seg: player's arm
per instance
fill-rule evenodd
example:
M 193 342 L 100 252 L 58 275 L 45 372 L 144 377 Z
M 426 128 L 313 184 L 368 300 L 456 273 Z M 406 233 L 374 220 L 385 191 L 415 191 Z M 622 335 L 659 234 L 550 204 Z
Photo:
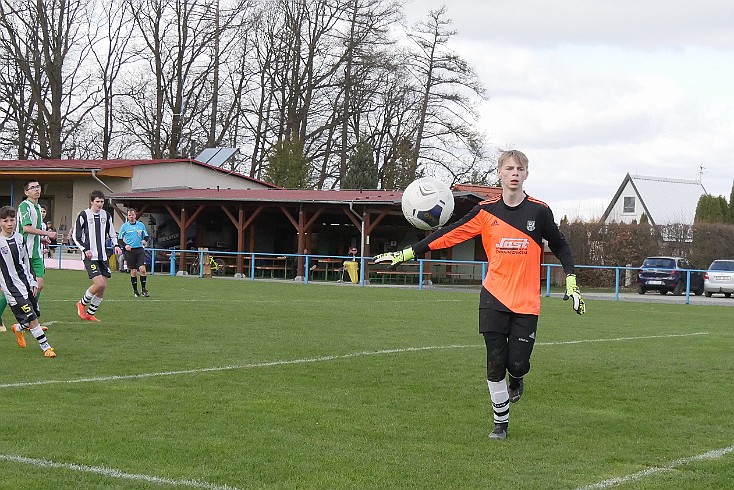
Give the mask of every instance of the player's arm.
M 18 247 L 19 255 L 19 260 L 21 264 L 25 271 L 26 276 L 29 282 L 29 286 L 32 288 L 34 296 L 36 295 L 37 291 L 38 284 L 35 275 L 31 271 L 30 260 L 27 251 L 24 247 Z M 18 237 L 19 240 L 21 237 Z
M 556 257 L 559 259 L 566 274 L 566 290 L 563 300 L 572 300 L 572 307 L 575 312 L 580 315 L 585 314 L 585 304 L 576 281 L 575 267 L 572 250 L 570 246 L 554 221 L 552 212 L 548 207 L 546 215 L 546 225 L 544 228 L 546 231 L 544 238 L 548 241 L 549 247 Z
M 107 227 L 107 236 L 113 241 L 111 242 L 115 244 L 113 252 L 117 255 L 123 254 L 122 253 L 121 247 L 118 245 L 119 237 L 112 220 L 112 216 L 108 212 Z
M 56 237 L 56 231 L 47 231 L 43 229 L 39 229 L 33 226 L 33 221 L 31 216 L 30 207 L 25 201 L 19 207 L 21 230 L 27 234 L 37 235 L 51 239 Z
M 87 213 L 81 212 L 78 216 L 73 228 L 73 232 L 72 237 L 74 242 L 81 252 L 87 256 L 87 258 L 91 258 L 91 252 L 89 249 L 89 245 L 86 214 Z
M 385 263 L 389 262 L 391 267 L 395 267 L 402 262 L 413 259 L 417 255 L 421 255 L 431 250 L 435 250 L 443 248 L 447 248 L 472 238 L 481 233 L 482 225 L 482 219 L 480 215 L 480 206 L 478 205 L 458 221 L 450 225 L 441 228 L 431 233 L 427 237 L 415 244 L 401 251 L 391 252 L 375 256 L 374 261 L 377 263 Z
M 127 227 L 125 222 L 121 227 L 121 228 L 117 236 L 117 241 L 118 247 L 122 249 L 126 249 L 126 244 L 124 240 L 124 236 L 125 238 L 127 231 Z
M 389 263 L 392 268 L 403 262 L 414 259 L 416 255 L 421 255 L 431 250 L 446 248 L 465 241 L 481 233 L 482 224 L 480 214 L 480 207 L 476 206 L 473 210 L 468 213 L 458 221 L 435 231 L 419 242 L 403 250 L 378 255 L 373 259 L 377 263 Z
M 38 229 L 33 226 L 29 224 L 24 224 L 22 230 L 25 233 L 35 235 L 39 235 L 43 237 L 47 237 L 50 239 L 56 238 L 57 232 L 53 231 L 49 231 Z
M 481 233 L 485 213 L 481 211 L 481 206 L 477 205 L 459 220 L 447 226 L 438 229 L 414 245 L 413 249 L 416 255 L 421 255 L 431 250 L 435 250 L 448 248 L 473 238 Z
M 145 225 L 143 225 L 142 228 L 143 232 L 142 241 L 142 246 L 147 247 L 150 240 L 149 241 L 150 236 Z

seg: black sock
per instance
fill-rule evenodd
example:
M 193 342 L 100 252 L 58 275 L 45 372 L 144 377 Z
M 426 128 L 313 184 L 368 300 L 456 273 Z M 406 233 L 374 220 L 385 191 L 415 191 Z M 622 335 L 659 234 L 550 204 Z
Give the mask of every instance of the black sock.
M 134 292 L 137 293 L 138 291 L 137 282 L 137 277 L 132 277 L 131 275 L 131 281 Z
M 140 276 L 141 286 L 142 284 L 142 290 L 145 291 L 146 291 L 146 276 Z

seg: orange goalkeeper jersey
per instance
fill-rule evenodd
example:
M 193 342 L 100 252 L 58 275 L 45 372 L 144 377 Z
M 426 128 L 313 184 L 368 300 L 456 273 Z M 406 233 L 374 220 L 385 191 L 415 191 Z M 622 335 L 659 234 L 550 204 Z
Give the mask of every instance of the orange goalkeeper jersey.
M 483 293 L 480 300 L 480 307 L 525 314 L 540 315 L 540 276 L 543 248 L 543 239 L 547 240 L 551 250 L 560 260 L 566 274 L 574 273 L 574 264 L 571 249 L 555 222 L 551 211 L 547 204 L 526 195 L 524 199 L 518 206 L 512 207 L 506 205 L 500 196 L 481 202 L 460 220 L 436 231 L 413 246 L 416 257 L 428 251 L 450 247 L 480 235 L 488 260 L 488 272 L 483 281 Z

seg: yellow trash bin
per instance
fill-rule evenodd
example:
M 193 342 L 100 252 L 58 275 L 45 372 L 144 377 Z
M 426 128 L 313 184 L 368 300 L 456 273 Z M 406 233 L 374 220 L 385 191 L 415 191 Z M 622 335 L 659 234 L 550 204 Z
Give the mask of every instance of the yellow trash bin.
M 352 283 L 355 284 L 359 282 L 359 278 L 358 267 L 359 263 L 355 261 L 345 261 L 343 264 L 346 269 L 348 273 Z

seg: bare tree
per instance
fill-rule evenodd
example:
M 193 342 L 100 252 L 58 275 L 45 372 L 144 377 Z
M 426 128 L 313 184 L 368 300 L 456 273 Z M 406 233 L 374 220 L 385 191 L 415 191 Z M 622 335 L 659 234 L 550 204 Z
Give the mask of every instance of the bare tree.
M 426 164 L 431 164 L 442 168 L 454 177 L 470 175 L 478 163 L 486 160 L 484 153 L 484 137 L 476 128 L 477 113 L 473 100 L 484 97 L 485 92 L 475 73 L 468 63 L 448 48 L 447 43 L 457 32 L 450 29 L 451 20 L 447 18 L 445 6 L 440 9 L 430 11 L 426 21 L 418 23 L 408 35 L 417 49 L 410 63 L 411 69 L 421 90 L 421 103 L 417 117 L 417 124 L 411 166 L 417 172 L 420 158 Z
M 376 73 L 383 74 L 381 67 L 385 59 L 384 50 L 393 44 L 388 35 L 389 26 L 399 18 L 400 12 L 398 4 L 379 0 L 349 0 L 344 11 L 346 19 L 344 23 L 347 27 L 343 36 L 344 50 L 343 58 L 344 74 L 342 83 L 341 134 L 339 174 L 339 181 L 343 182 L 347 174 L 348 158 L 352 148 L 360 139 L 360 121 L 365 112 L 369 111 L 382 79 L 369 76 Z
M 60 158 L 71 149 L 65 146 L 83 126 L 84 118 L 96 107 L 98 91 L 94 86 L 92 76 L 84 67 L 92 48 L 84 35 L 90 31 L 88 23 L 92 13 L 89 2 L 84 0 L 58 0 L 29 2 L 25 0 L 0 0 L 0 48 L 16 65 L 23 80 L 16 78 L 18 88 L 28 93 L 29 104 L 17 105 L 15 109 L 26 112 L 15 117 L 18 122 L 34 121 L 33 140 L 24 138 L 25 149 L 18 152 L 27 157 Z M 20 130 L 27 129 L 21 125 Z
M 137 31 L 144 44 L 149 77 L 142 76 L 129 83 L 132 113 L 124 116 L 123 122 L 130 129 L 144 121 L 144 138 L 153 158 L 169 157 L 173 158 L 188 155 L 203 142 L 208 145 L 216 145 L 224 139 L 231 125 L 231 118 L 238 116 L 240 81 L 221 76 L 223 70 L 230 70 L 229 57 L 222 54 L 236 51 L 237 37 L 229 33 L 232 29 L 240 29 L 248 6 L 246 1 L 236 1 L 229 7 L 205 0 L 129 0 Z M 226 99 L 227 107 L 221 108 L 222 78 L 228 80 L 235 91 Z M 152 96 L 155 103 L 152 112 L 146 99 Z
M 128 15 L 130 5 L 125 1 L 114 0 L 102 5 L 103 12 L 96 33 L 89 32 L 90 43 L 94 46 L 93 53 L 98 69 L 103 93 L 101 105 L 102 115 L 92 114 L 102 133 L 101 144 L 99 152 L 102 159 L 108 159 L 115 130 L 114 106 L 115 98 L 119 95 L 116 91 L 116 83 L 123 70 L 138 57 L 139 51 L 131 45 L 132 32 L 132 18 Z M 99 42 L 93 43 L 94 38 L 100 38 Z
M 28 159 L 29 141 L 34 140 L 35 124 L 31 116 L 34 112 L 34 100 L 29 96 L 26 83 L 26 78 L 16 62 L 15 56 L 10 56 L 4 51 L 1 59 L 0 80 L 0 146 L 4 155 L 21 159 Z

